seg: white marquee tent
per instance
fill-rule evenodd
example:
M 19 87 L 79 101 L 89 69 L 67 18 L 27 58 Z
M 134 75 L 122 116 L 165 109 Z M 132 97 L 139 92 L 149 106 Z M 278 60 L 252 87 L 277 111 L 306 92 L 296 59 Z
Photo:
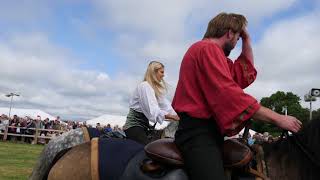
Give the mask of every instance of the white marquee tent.
M 245 128 L 243 128 L 239 133 L 231 137 L 229 137 L 226 139 L 231 138 L 239 138 L 239 134 L 240 135 L 242 136 L 244 132 Z M 249 129 L 249 133 L 251 136 L 251 137 L 257 132 L 251 129 Z
M 252 136 L 257 132 L 251 129 L 249 129 L 249 132 L 251 136 Z M 242 135 L 243 135 L 245 128 L 244 128 L 238 133 Z
M 89 125 L 92 125 L 94 128 L 98 122 L 99 123 L 103 126 L 109 124 L 113 127 L 116 125 L 119 125 L 117 126 L 121 127 L 125 124 L 126 118 L 126 116 L 116 115 L 112 115 L 107 114 L 100 116 L 96 118 L 88 120 L 85 122 Z M 169 123 L 165 121 L 162 125 L 158 124 L 156 125 L 156 129 L 161 129 L 167 126 L 168 124 Z
M 101 116 L 100 116 L 86 121 L 87 124 L 95 127 L 97 123 L 99 123 L 103 126 L 109 124 L 113 127 L 116 125 L 119 125 L 117 126 L 121 127 L 125 124 L 126 118 L 126 116 L 114 115 L 110 115 L 106 114 Z
M 20 117 L 24 117 L 29 116 L 31 118 L 36 119 L 38 115 L 40 116 L 43 121 L 45 118 L 49 118 L 50 120 L 54 120 L 55 118 L 55 117 L 41 110 L 37 109 L 24 109 L 12 108 L 11 111 L 10 116 L 13 117 L 13 115 L 16 115 Z M 9 108 L 0 107 L 0 115 L 4 114 L 7 115 L 9 114 Z

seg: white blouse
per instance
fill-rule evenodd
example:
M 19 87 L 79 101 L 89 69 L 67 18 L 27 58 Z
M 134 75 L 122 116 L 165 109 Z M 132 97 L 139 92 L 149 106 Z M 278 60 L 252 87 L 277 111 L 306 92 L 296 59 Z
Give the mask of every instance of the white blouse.
M 165 115 L 170 114 L 176 115 L 176 113 L 172 107 L 170 102 L 163 96 L 159 97 L 158 101 L 155 95 L 155 92 L 151 86 L 147 81 L 143 81 L 145 82 L 140 83 L 135 90 L 131 99 L 130 100 L 129 104 L 129 108 L 142 113 L 148 118 L 148 120 L 154 123 L 157 122 L 161 124 L 162 124 L 165 119 Z

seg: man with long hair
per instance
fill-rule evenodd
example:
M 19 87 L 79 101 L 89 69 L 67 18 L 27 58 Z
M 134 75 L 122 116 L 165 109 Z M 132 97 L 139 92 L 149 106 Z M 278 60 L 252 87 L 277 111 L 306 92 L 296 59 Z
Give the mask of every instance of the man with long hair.
M 243 89 L 247 87 L 255 80 L 257 72 L 254 66 L 253 55 L 249 33 L 246 28 L 247 24 L 247 20 L 243 15 L 230 13 L 220 13 L 210 21 L 203 39 L 195 43 L 189 48 L 184 57 L 181 64 L 178 84 L 173 101 L 173 106 L 180 118 L 178 129 L 175 135 L 175 143 L 180 150 L 184 159 L 186 170 L 191 180 L 224 179 L 223 166 L 221 154 L 221 149 L 223 144 L 224 136 L 231 136 L 237 134 L 244 126 L 245 122 L 251 118 L 262 121 L 272 123 L 284 129 L 296 132 L 301 128 L 301 122 L 294 117 L 281 115 L 271 110 L 260 105 L 255 98 L 245 93 Z M 237 42 L 241 37 L 242 41 L 242 51 L 240 55 L 234 62 L 228 58 L 231 51 L 236 46 Z

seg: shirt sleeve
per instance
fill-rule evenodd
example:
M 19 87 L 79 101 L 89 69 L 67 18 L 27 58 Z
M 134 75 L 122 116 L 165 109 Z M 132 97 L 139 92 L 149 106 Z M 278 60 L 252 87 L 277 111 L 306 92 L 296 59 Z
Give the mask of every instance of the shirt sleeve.
M 258 110 L 260 106 L 256 100 L 252 97 L 244 92 L 239 84 L 233 79 L 231 71 L 226 58 L 223 53 L 222 50 L 215 46 L 205 46 L 201 51 L 201 56 L 199 59 L 199 65 L 200 70 L 197 75 L 202 91 L 203 95 L 207 102 L 212 114 L 218 125 L 222 134 L 225 134 L 229 136 L 237 133 L 238 128 L 254 114 Z M 245 116 L 241 115 L 245 112 Z
M 249 59 L 243 54 L 241 54 L 235 61 L 233 64 L 232 60 L 228 59 L 228 63 L 230 70 L 232 76 L 234 81 L 243 89 L 247 87 L 252 83 L 253 83 L 256 78 L 257 74 L 257 72 L 252 62 L 253 61 Z
M 165 115 L 168 113 L 165 111 L 161 110 L 158 104 L 158 102 L 156 98 L 155 93 L 151 86 L 150 85 L 146 83 L 142 83 L 139 87 L 138 89 L 139 99 L 140 106 L 143 113 L 148 119 L 150 121 L 154 123 L 159 122 L 157 123 L 162 124 L 165 118 Z
M 167 112 L 168 114 L 177 115 L 177 113 L 176 113 L 171 105 L 171 104 L 168 99 L 167 99 L 163 96 L 161 96 L 158 101 L 160 109 Z

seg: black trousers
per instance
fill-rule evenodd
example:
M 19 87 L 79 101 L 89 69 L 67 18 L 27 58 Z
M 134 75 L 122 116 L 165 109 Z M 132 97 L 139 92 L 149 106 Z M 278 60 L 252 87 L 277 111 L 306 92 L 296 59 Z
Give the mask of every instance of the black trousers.
M 175 135 L 175 142 L 183 157 L 187 174 L 191 180 L 221 180 L 225 179 L 223 165 L 221 150 L 223 143 L 223 137 L 220 133 L 214 120 L 212 119 L 199 119 L 191 117 L 184 113 L 179 114 L 180 119 L 178 129 Z
M 145 145 L 149 143 L 149 140 L 147 134 L 147 130 L 145 128 L 138 126 L 133 126 L 135 127 L 131 127 L 125 130 L 124 131 L 126 135 L 127 138 L 135 141 L 141 144 Z

